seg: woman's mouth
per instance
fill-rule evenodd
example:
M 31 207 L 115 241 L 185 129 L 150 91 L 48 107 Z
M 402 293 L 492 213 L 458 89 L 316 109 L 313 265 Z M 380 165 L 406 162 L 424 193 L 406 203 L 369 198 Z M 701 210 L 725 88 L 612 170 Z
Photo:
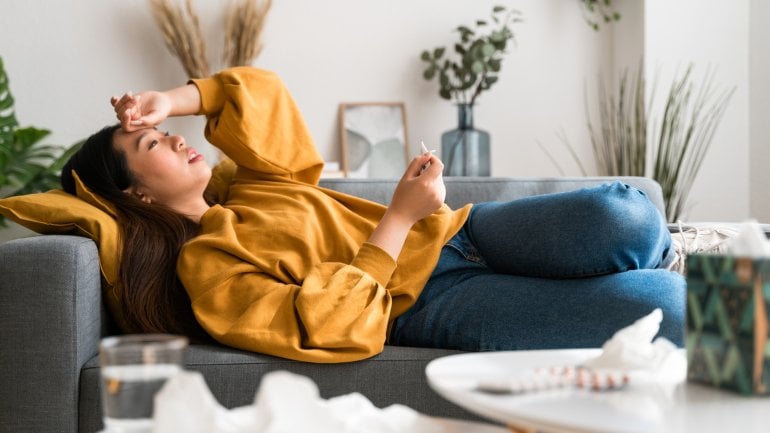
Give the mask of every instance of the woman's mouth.
M 188 156 L 188 163 L 192 164 L 193 163 L 200 161 L 204 159 L 204 155 L 197 153 L 196 149 L 190 148 L 189 148 L 187 156 Z

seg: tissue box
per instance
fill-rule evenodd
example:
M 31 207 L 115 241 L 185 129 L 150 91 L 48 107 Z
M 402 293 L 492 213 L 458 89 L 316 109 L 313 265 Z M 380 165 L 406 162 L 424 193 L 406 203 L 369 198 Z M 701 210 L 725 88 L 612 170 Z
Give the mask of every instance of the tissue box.
M 768 341 L 768 310 L 770 306 L 770 259 L 757 259 L 707 254 L 694 254 L 687 257 L 687 324 L 688 330 L 686 344 L 688 363 L 688 379 L 749 395 L 770 395 L 770 345 Z

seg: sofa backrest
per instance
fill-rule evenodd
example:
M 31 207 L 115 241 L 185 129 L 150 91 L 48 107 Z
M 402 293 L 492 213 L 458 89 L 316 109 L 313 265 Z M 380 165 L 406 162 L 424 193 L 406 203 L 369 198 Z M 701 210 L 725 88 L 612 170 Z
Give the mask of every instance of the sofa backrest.
M 454 209 L 469 203 L 476 203 L 492 201 L 506 201 L 528 196 L 568 191 L 598 185 L 616 180 L 626 183 L 644 192 L 661 212 L 665 216 L 665 208 L 660 185 L 653 179 L 642 177 L 528 177 L 505 178 L 483 177 L 445 177 L 447 192 L 446 203 Z M 320 184 L 323 187 L 358 196 L 384 204 L 388 204 L 399 179 L 347 179 L 323 179 Z

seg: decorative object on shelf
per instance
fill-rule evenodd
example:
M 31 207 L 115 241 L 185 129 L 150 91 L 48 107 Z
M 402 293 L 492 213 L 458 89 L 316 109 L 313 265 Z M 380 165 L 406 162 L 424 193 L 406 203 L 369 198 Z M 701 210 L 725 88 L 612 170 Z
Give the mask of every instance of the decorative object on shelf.
M 67 148 L 63 146 L 43 144 L 42 140 L 50 135 L 51 131 L 31 126 L 21 128 L 15 116 L 14 99 L 10 91 L 9 80 L 1 57 L 0 59 L 0 197 L 7 197 L 44 191 L 60 187 L 59 176 L 62 167 L 69 158 L 80 146 L 83 142 L 79 142 Z M 0 227 L 6 227 L 5 219 L 0 215 Z
M 405 104 L 401 102 L 379 102 L 377 103 L 346 103 L 340 104 L 339 110 L 342 151 L 342 168 L 346 177 L 357 178 L 401 178 L 409 159 L 407 138 Z
M 190 0 L 184 0 L 184 7 L 176 0 L 149 0 L 152 13 L 156 23 L 163 33 L 165 43 L 170 52 L 179 59 L 189 78 L 197 78 L 209 76 L 212 69 L 207 61 L 205 40 L 201 31 L 198 17 Z M 229 3 L 225 16 L 224 27 L 225 31 L 223 60 L 226 66 L 238 66 L 251 65 L 262 50 L 260 36 L 264 26 L 266 17 L 272 5 L 272 0 L 236 0 Z
M 448 176 L 490 176 L 491 171 L 490 156 L 490 137 L 488 132 L 474 128 L 473 121 L 473 105 L 462 103 L 457 105 L 458 111 L 458 128 L 443 133 L 441 139 L 442 158 L 444 158 L 445 167 L 444 174 Z
M 445 166 L 445 175 L 488 176 L 490 172 L 490 141 L 488 133 L 473 128 L 473 107 L 482 92 L 491 88 L 498 80 L 504 54 L 509 41 L 514 41 L 514 34 L 511 29 L 512 25 L 521 21 L 519 11 L 502 6 L 494 6 L 491 16 L 492 24 L 485 20 L 477 20 L 473 29 L 463 25 L 455 28 L 460 35 L 460 41 L 454 45 L 455 59 L 445 58 L 446 49 L 441 47 L 421 52 L 421 59 L 428 64 L 422 75 L 428 82 L 436 77 L 439 83 L 439 94 L 443 99 L 452 100 L 458 105 L 458 128 L 442 134 L 442 156 Z
M 340 162 L 336 161 L 324 161 L 324 165 L 323 170 L 321 176 L 322 179 L 339 178 L 345 177 L 345 175 L 341 168 Z
M 580 0 L 583 8 L 583 16 L 587 24 L 596 31 L 598 31 L 600 27 L 600 23 L 608 24 L 614 21 L 619 21 L 622 15 L 613 8 L 613 0 Z

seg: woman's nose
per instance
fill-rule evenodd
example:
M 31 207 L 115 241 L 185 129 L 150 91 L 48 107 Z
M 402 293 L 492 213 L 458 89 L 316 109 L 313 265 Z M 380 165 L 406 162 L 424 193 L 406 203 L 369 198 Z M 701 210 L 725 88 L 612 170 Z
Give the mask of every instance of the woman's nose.
M 172 147 L 175 150 L 182 150 L 185 146 L 185 142 L 182 136 L 178 135 L 172 135 L 167 138 L 171 141 Z

